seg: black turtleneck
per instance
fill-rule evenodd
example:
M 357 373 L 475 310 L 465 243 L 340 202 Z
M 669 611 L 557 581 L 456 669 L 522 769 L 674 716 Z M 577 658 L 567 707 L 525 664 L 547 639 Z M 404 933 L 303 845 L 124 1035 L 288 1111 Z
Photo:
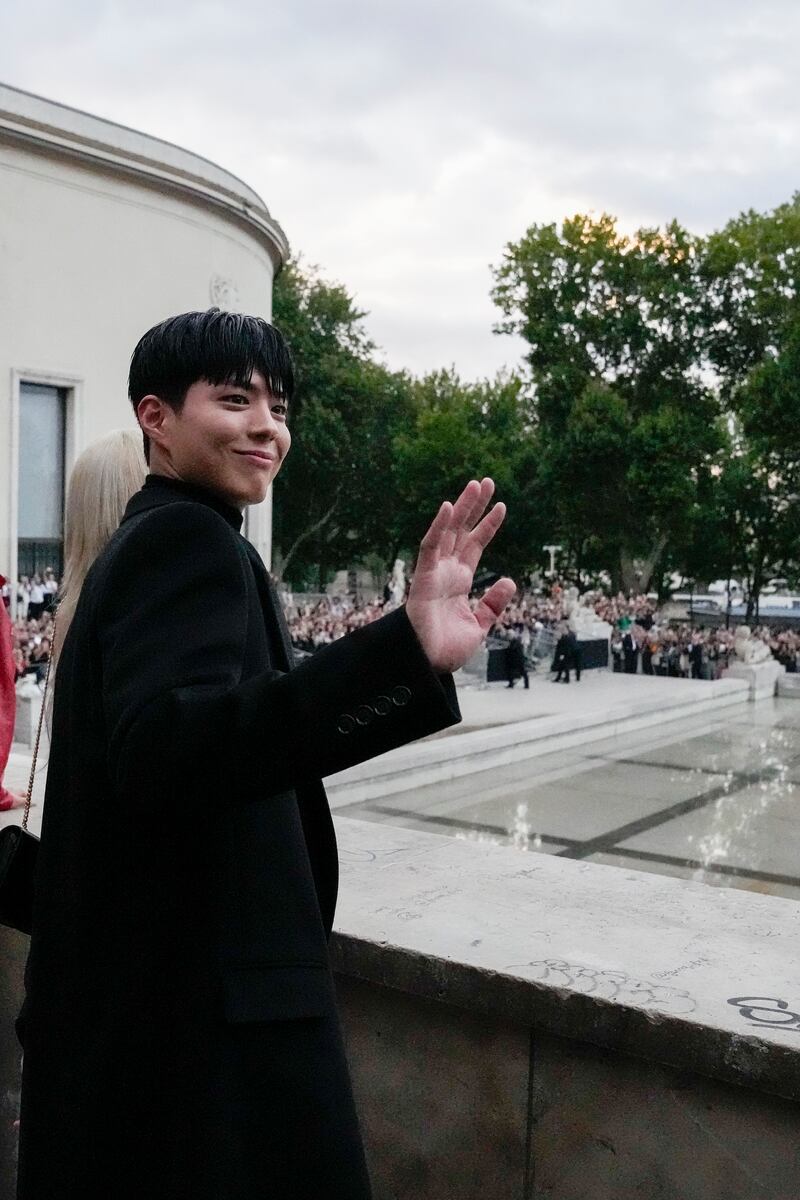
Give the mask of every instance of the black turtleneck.
M 143 486 L 148 492 L 152 490 L 163 490 L 207 505 L 220 514 L 237 532 L 241 531 L 244 517 L 241 511 L 212 491 L 191 482 L 155 474 L 149 474 L 146 478 Z

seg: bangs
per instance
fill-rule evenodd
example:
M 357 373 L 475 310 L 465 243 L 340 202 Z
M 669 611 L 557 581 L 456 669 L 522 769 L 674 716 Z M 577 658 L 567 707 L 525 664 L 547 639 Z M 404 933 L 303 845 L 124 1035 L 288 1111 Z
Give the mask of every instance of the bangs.
M 217 313 L 193 349 L 192 364 L 193 380 L 204 379 L 215 385 L 228 383 L 241 388 L 249 387 L 254 372 L 260 372 L 273 396 L 287 401 L 291 399 L 294 385 L 292 362 L 284 339 L 272 326 L 259 318 L 229 313 Z
M 271 393 L 277 398 L 290 402 L 294 389 L 294 375 L 291 357 L 285 340 L 278 330 L 259 317 L 211 309 L 206 312 L 187 313 L 168 319 L 152 329 L 141 339 L 132 356 L 129 380 L 129 396 L 135 408 L 145 395 L 153 394 L 174 405 L 180 405 L 192 384 L 201 380 L 217 385 L 229 383 L 242 388 L 250 387 L 254 372 L 262 375 Z

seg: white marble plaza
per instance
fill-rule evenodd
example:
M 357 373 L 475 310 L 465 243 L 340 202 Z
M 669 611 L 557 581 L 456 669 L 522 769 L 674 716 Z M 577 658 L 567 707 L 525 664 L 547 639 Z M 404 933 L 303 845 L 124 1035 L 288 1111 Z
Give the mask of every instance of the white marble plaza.
M 800 900 L 800 702 L 782 698 L 749 703 L 747 682 L 729 680 L 716 683 L 619 675 L 600 671 L 568 686 L 534 678 L 530 690 L 497 686 L 458 689 L 464 721 L 459 726 L 326 780 L 332 806 L 339 815 L 572 859 L 676 876 Z M 30 769 L 30 750 L 16 744 L 6 774 L 6 786 L 24 793 Z M 44 737 L 29 824 L 35 833 L 40 829 L 48 747 Z M 20 811 L 0 813 L 0 824 L 20 821 Z
M 699 682 L 602 674 L 568 687 L 538 682 L 527 694 L 497 686 L 480 692 L 460 691 L 466 734 L 451 734 L 395 753 L 329 781 L 337 814 L 577 860 L 675 876 L 800 900 L 800 705 L 792 698 L 732 702 L 732 695 Z M 419 760 L 435 747 L 474 769 L 425 782 L 431 764 Z M 510 760 L 482 766 L 474 745 L 488 736 L 517 738 L 505 746 Z M 546 735 L 548 725 L 559 732 L 520 746 L 521 731 L 533 738 L 537 724 Z M 624 717 L 632 700 L 639 700 L 638 714 Z M 564 720 L 572 717 L 573 736 L 564 734 Z M 601 710 L 607 715 L 606 725 L 596 722 Z

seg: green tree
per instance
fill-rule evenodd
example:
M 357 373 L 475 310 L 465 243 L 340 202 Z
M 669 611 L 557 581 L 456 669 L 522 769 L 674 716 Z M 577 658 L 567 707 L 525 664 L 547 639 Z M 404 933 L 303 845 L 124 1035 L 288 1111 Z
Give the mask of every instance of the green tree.
M 737 536 L 739 569 L 748 583 L 750 613 L 756 610 L 762 585 L 771 573 L 796 577 L 798 557 L 798 497 L 800 493 L 800 456 L 795 435 L 800 415 L 800 192 L 792 200 L 767 213 L 746 212 L 709 237 L 702 254 L 701 277 L 706 289 L 707 353 L 720 379 L 721 393 L 729 409 L 734 432 L 733 460 L 722 478 L 722 497 L 735 507 L 739 524 Z
M 500 569 L 521 578 L 537 560 L 543 533 L 537 501 L 537 474 L 535 456 L 535 432 L 531 425 L 528 396 L 519 378 L 503 372 L 491 381 L 465 384 L 453 370 L 441 370 L 414 382 L 413 395 L 413 419 L 394 439 L 395 465 L 398 483 L 398 501 L 395 526 L 398 545 L 411 555 L 444 497 L 455 498 L 469 478 L 489 475 L 495 480 L 497 497 L 507 503 L 513 516 L 501 530 L 483 561 L 485 570 Z
M 800 426 L 800 323 L 800 318 L 784 331 L 780 352 L 767 352 L 762 362 L 751 371 L 746 380 L 733 394 L 733 405 L 741 432 L 740 438 L 751 475 L 748 495 L 751 501 L 752 531 L 747 569 L 753 606 L 757 604 L 767 574 L 796 577 L 800 555 L 800 447 L 795 433 Z
M 393 444 L 394 433 L 407 422 L 411 404 L 411 382 L 405 374 L 390 372 L 375 359 L 375 348 L 364 329 L 364 313 L 357 308 L 351 295 L 341 286 L 324 281 L 317 272 L 292 261 L 275 281 L 274 322 L 287 338 L 295 361 L 296 389 L 289 421 L 294 446 L 275 484 L 274 561 L 276 573 L 287 577 L 298 587 L 323 587 L 331 571 L 372 553 L 389 559 L 393 549 L 393 533 L 390 519 L 395 482 Z
M 785 339 L 795 322 L 800 288 L 800 192 L 790 201 L 765 214 L 752 211 L 742 214 L 711 235 L 703 247 L 699 268 L 704 297 L 707 353 L 720 378 L 724 394 L 728 397 L 767 356 L 779 354 Z
M 703 376 L 704 310 L 699 279 L 700 242 L 674 221 L 662 229 L 640 229 L 631 237 L 620 232 L 612 215 L 596 217 L 577 215 L 561 225 L 533 225 L 519 242 L 509 244 L 495 273 L 493 296 L 503 315 L 496 331 L 520 334 L 528 343 L 527 360 L 533 387 L 542 472 L 556 520 L 549 534 L 570 544 L 576 567 L 610 567 L 614 584 L 631 589 L 648 586 L 652 574 L 687 533 L 700 476 L 719 446 L 719 405 Z

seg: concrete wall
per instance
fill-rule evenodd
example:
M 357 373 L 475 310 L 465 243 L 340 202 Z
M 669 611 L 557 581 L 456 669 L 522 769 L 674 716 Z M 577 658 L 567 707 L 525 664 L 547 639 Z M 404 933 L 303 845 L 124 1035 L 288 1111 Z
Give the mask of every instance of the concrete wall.
M 800 1175 L 800 1104 L 549 1033 L 545 1029 L 341 976 L 337 980 L 341 1013 L 376 1200 L 622 1200 L 796 1200 Z M 0 932 L 0 1200 L 14 1200 L 18 1138 L 12 1124 L 19 1112 L 20 1050 L 12 1023 L 22 1003 L 22 977 L 29 939 L 4 928 Z
M 218 168 L 178 148 L 11 89 L 0 88 L 0 482 L 0 571 L 15 576 L 17 409 L 20 379 L 68 387 L 67 469 L 86 444 L 115 428 L 135 425 L 126 394 L 127 366 L 136 341 L 152 324 L 169 315 L 214 304 L 270 318 L 273 275 L 287 247 L 257 195 Z M 270 502 L 250 514 L 249 533 L 268 562 L 270 551 Z
M 341 1011 L 376 1200 L 614 1200 L 637 1197 L 654 1200 L 793 1200 L 800 1192 L 800 1104 L 553 1035 L 519 1023 L 478 1014 L 369 983 L 340 977 L 338 983 Z

